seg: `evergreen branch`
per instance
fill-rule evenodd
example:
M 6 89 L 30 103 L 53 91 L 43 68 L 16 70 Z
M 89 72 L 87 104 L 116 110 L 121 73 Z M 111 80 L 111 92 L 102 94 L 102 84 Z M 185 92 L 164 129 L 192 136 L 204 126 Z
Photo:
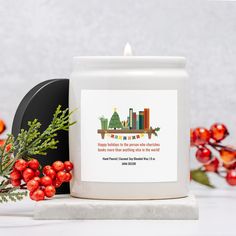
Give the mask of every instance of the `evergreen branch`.
M 53 116 L 53 119 L 50 125 L 41 133 L 40 132 L 41 123 L 36 119 L 32 122 L 28 122 L 29 129 L 27 131 L 22 129 L 20 133 L 17 138 L 17 144 L 18 150 L 16 155 L 17 159 L 30 157 L 34 155 L 47 155 L 47 150 L 52 149 L 56 149 L 59 141 L 55 139 L 57 132 L 61 130 L 68 131 L 70 126 L 71 126 L 77 122 L 70 122 L 70 117 L 74 111 L 69 112 L 69 109 L 61 110 L 61 106 L 59 105 L 56 110 Z
M 7 189 L 7 191 L 5 192 L 0 192 L 0 203 L 8 202 L 9 200 L 15 202 L 18 200 L 22 200 L 26 195 L 27 197 L 27 191 L 20 191 L 19 193 L 19 189 L 15 187 L 14 187 Z
M 1 147 L 0 148 L 0 176 L 5 175 L 5 176 L 9 174 L 9 172 L 12 167 L 14 163 L 13 162 L 12 156 L 15 148 L 14 149 L 13 141 L 14 143 L 14 139 L 13 135 L 8 135 L 8 136 L 3 146 Z
M 21 189 L 25 189 L 23 185 L 22 185 L 19 187 L 14 187 L 10 185 L 10 181 L 8 180 L 2 180 L 0 184 L 0 203 L 11 201 L 22 200 L 24 196 L 27 196 L 27 191 L 20 191 Z

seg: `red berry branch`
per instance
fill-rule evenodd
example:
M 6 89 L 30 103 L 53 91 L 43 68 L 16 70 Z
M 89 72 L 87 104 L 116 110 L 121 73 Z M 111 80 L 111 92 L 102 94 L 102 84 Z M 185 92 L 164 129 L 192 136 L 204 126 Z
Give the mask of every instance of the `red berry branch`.
M 198 161 L 202 165 L 197 169 L 191 171 L 191 179 L 197 182 L 205 185 L 210 187 L 214 187 L 210 182 L 207 173 L 212 172 L 225 179 L 228 184 L 234 186 L 236 185 L 236 148 L 223 144 L 222 142 L 229 134 L 228 130 L 224 124 L 219 123 L 215 123 L 208 129 L 201 127 L 196 128 L 190 130 L 191 142 L 191 147 L 196 148 L 195 156 Z
M 15 163 L 12 171 L 10 174 L 10 183 L 15 187 L 20 187 L 20 189 L 25 189 L 29 190 L 30 194 L 29 195 L 31 199 L 37 201 L 44 200 L 45 197 L 50 198 L 54 196 L 56 192 L 56 188 L 60 187 L 63 182 L 68 182 L 72 179 L 72 175 L 70 172 L 73 168 L 73 164 L 69 161 L 65 161 L 64 163 L 60 161 L 55 161 L 52 166 L 48 165 L 43 168 L 43 172 L 44 176 L 40 178 L 40 169 L 39 171 L 40 165 L 37 159 L 33 159 L 26 161 L 22 159 L 18 159 Z
M 37 119 L 28 122 L 28 129 L 26 130 L 22 129 L 19 134 L 15 137 L 11 134 L 4 140 L 0 141 L 0 202 L 14 201 L 23 199 L 23 197 L 27 195 L 27 190 L 29 190 L 31 199 L 37 201 L 54 196 L 56 189 L 64 182 L 68 182 L 71 180 L 72 176 L 70 172 L 73 168 L 73 164 L 68 161 L 64 162 L 58 161 L 54 162 L 52 166 L 47 166 L 43 168 L 43 173 L 40 173 L 40 166 L 38 161 L 34 157 L 38 155 L 47 155 L 47 151 L 50 149 L 56 149 L 59 141 L 56 139 L 58 131 L 68 131 L 69 127 L 76 122 L 70 122 L 71 113 L 68 109 L 62 110 L 60 105 L 58 106 L 48 127 L 43 132 L 41 129 L 41 124 Z M 0 119 L 0 135 L 5 129 L 5 124 Z M 38 177 L 43 174 L 43 177 Z

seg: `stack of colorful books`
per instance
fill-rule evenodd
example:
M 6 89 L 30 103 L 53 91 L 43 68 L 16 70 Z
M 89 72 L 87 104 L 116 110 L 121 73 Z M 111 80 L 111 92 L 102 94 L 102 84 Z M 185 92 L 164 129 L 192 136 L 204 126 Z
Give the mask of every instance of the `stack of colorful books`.
M 128 123 L 128 128 L 134 130 L 146 130 L 150 129 L 150 112 L 149 108 L 144 108 L 144 110 L 137 113 L 133 111 L 133 108 L 130 108 L 129 111 L 129 115 L 127 119 Z

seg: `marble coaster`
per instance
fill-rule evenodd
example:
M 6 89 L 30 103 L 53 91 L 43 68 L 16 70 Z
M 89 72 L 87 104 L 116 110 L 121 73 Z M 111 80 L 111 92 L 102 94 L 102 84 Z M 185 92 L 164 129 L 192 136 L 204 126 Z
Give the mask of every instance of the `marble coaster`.
M 196 199 L 192 193 L 188 197 L 176 199 L 156 200 L 97 200 L 74 198 L 67 195 L 62 196 L 49 200 L 41 201 L 36 203 L 34 211 L 34 219 L 57 220 L 72 220 L 76 219 L 81 220 L 98 220 L 129 219 L 152 220 L 198 220 L 198 207 Z

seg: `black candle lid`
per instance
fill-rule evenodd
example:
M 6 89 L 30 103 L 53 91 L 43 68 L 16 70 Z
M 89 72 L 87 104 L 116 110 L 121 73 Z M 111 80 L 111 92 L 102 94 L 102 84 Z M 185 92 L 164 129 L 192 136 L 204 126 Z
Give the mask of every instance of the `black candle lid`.
M 42 125 L 41 130 L 43 131 L 50 123 L 52 119 L 54 113 L 58 105 L 62 105 L 62 109 L 68 108 L 69 79 L 51 79 L 43 82 L 37 85 L 28 92 L 25 96 L 21 102 L 18 107 L 13 121 L 12 132 L 15 137 L 19 133 L 21 129 L 28 129 L 27 122 L 36 119 L 40 121 Z M 58 148 L 54 150 L 49 150 L 47 156 L 35 156 L 39 161 L 42 166 L 51 165 L 54 161 L 59 160 L 63 161 L 69 160 L 69 151 L 68 132 L 64 131 L 59 131 L 57 138 L 59 141 Z M 69 193 L 69 183 L 63 183 L 61 187 L 57 189 L 57 193 L 62 194 Z

